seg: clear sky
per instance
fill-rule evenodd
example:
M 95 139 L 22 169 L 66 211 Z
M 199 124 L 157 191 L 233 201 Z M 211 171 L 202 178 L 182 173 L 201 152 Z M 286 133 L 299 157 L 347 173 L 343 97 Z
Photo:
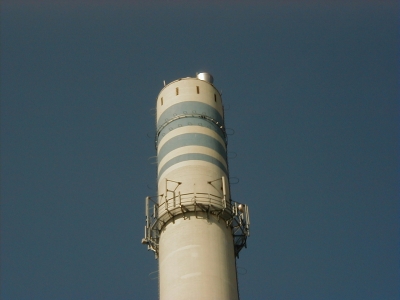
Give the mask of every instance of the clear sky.
M 213 74 L 216 87 L 222 90 L 230 136 L 228 144 L 232 182 L 232 199 L 250 205 L 251 235 L 238 263 L 240 299 L 352 299 L 399 299 L 399 60 L 398 1 L 148 1 L 46 1 L 6 1 L 1 6 L 1 299 L 157 299 L 157 262 L 140 242 L 144 232 L 144 198 L 155 194 L 156 168 L 154 164 L 155 100 L 164 83 L 205 70 Z

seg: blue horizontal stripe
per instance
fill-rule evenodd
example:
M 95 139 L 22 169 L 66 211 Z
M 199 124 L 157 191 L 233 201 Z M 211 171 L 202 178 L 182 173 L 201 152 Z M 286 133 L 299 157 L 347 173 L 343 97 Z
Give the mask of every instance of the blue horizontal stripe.
M 197 117 L 184 117 L 186 118 L 179 119 L 171 122 L 170 124 L 160 131 L 159 135 L 157 138 L 157 145 L 162 140 L 167 133 L 177 128 L 188 126 L 200 126 L 208 128 L 212 130 L 218 134 L 221 138 L 226 144 L 226 137 L 224 133 L 219 126 L 218 126 L 214 123 L 208 120 Z
M 182 134 L 172 138 L 163 145 L 158 153 L 158 163 L 170 152 L 178 148 L 182 147 L 195 145 L 196 146 L 203 146 L 211 149 L 217 152 L 227 161 L 226 155 L 226 151 L 223 145 L 217 140 L 209 135 L 197 133 L 185 133 L 187 134 Z
M 158 119 L 157 122 L 157 129 L 161 126 L 166 122 L 179 115 L 185 115 L 198 114 L 207 116 L 217 121 L 218 123 L 223 124 L 223 118 L 221 114 L 213 107 L 207 104 L 201 102 L 195 101 L 184 101 L 186 102 L 181 102 L 173 105 L 164 111 Z
M 208 155 L 196 153 L 191 153 L 189 154 L 185 154 L 174 157 L 165 164 L 163 166 L 159 171 L 158 174 L 158 178 L 160 178 L 163 173 L 169 168 L 177 163 L 185 161 L 194 160 L 204 161 L 209 162 L 219 167 L 225 174 L 225 175 L 228 174 L 227 168 L 217 159 Z

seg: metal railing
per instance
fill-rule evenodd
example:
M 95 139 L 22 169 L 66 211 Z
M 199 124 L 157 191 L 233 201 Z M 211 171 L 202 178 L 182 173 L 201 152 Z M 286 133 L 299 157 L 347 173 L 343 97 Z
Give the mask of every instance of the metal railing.
M 183 194 L 173 192 L 170 198 L 163 195 L 152 197 L 146 197 L 146 209 L 145 213 L 146 217 L 145 235 L 141 242 L 148 245 L 148 250 L 154 251 L 156 258 L 158 258 L 159 240 L 162 229 L 170 221 L 174 222 L 175 218 L 179 216 L 187 220 L 189 212 L 197 218 L 203 217 L 205 213 L 208 219 L 212 215 L 225 221 L 226 225 L 231 227 L 234 240 L 235 254 L 237 256 L 241 249 L 246 246 L 247 238 L 250 234 L 249 228 L 250 224 L 248 206 L 232 201 L 226 201 L 225 196 L 225 192 L 222 197 L 208 193 L 189 193 Z M 164 198 L 165 200 L 159 203 Z

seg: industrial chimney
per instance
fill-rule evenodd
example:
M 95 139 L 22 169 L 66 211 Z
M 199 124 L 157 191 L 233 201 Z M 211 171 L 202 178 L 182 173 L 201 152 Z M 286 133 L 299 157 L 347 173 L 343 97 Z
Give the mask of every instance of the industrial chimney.
M 232 201 L 230 191 L 229 171 L 227 157 L 227 140 L 224 122 L 224 112 L 221 95 L 213 84 L 213 77 L 207 73 L 200 73 L 194 78 L 182 78 L 165 85 L 157 97 L 157 130 L 155 139 L 158 162 L 158 195 L 146 198 L 146 215 L 145 236 L 141 243 L 147 244 L 149 250 L 154 251 L 159 263 L 159 287 L 160 299 L 165 300 L 209 299 L 230 300 L 239 298 L 235 257 L 244 246 L 249 235 L 249 211 L 246 205 Z

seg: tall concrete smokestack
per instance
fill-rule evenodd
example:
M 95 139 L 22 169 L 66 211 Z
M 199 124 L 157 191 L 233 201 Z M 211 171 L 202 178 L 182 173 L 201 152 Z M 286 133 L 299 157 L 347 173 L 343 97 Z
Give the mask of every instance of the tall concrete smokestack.
M 207 73 L 199 73 L 196 78 L 181 78 L 164 86 L 157 98 L 157 122 L 156 145 L 158 161 L 158 196 L 146 198 L 146 217 L 145 236 L 141 243 L 148 244 L 148 249 L 154 251 L 159 263 L 159 287 L 160 299 L 165 300 L 209 299 L 230 300 L 239 298 L 235 257 L 246 244 L 246 240 L 249 235 L 249 215 L 247 206 L 231 200 L 230 194 L 229 171 L 227 159 L 227 142 L 224 121 L 224 113 L 221 95 L 213 84 L 213 77 Z

